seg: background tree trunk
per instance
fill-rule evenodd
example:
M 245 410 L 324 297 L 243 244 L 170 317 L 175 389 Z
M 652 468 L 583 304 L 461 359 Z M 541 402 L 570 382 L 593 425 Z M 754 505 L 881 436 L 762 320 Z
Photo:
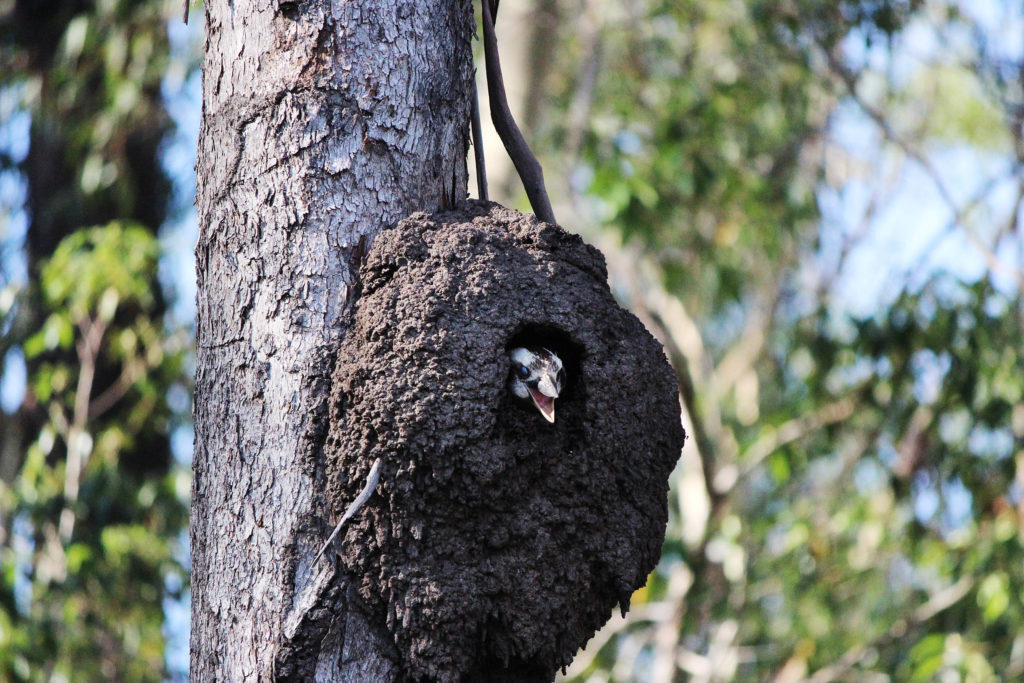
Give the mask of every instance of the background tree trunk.
M 437 210 L 448 198 L 465 196 L 472 64 L 472 6 L 468 1 L 262 2 L 206 2 L 207 38 L 203 78 L 203 117 L 197 167 L 200 237 L 197 247 L 198 309 L 192 545 L 193 549 L 191 675 L 197 681 L 251 681 L 283 676 L 284 650 L 315 667 L 317 680 L 381 680 L 391 678 L 386 645 L 352 609 L 331 615 L 332 635 L 304 639 L 285 629 L 302 587 L 312 580 L 308 565 L 325 537 L 322 447 L 334 349 L 345 331 L 346 317 L 358 291 L 358 261 L 377 231 L 416 210 Z M 322 602 L 330 613 L 343 603 L 333 598 Z

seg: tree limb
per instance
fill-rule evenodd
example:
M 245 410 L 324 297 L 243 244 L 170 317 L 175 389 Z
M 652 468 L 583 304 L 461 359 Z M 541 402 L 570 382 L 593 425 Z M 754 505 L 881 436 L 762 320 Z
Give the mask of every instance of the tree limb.
M 513 118 L 507 101 L 500 64 L 492 13 L 497 10 L 497 2 L 482 0 L 483 41 L 485 56 L 485 64 L 492 121 L 521 179 L 535 214 L 540 220 L 550 223 L 557 223 L 545 188 L 542 167 L 532 152 Z
M 954 224 L 959 225 L 970 244 L 976 248 L 982 256 L 989 270 L 1002 273 L 1015 280 L 1024 287 L 1024 271 L 1003 262 L 989 245 L 968 226 L 967 219 L 968 208 L 960 206 L 933 163 L 921 150 L 917 149 L 899 134 L 883 114 L 864 99 L 858 92 L 856 79 L 849 69 L 844 66 L 832 52 L 822 46 L 832 71 L 840 78 L 852 99 L 871 120 L 875 123 L 886 139 L 895 145 L 909 158 L 916 162 L 932 182 L 943 201 L 953 215 Z
M 842 678 L 867 655 L 870 650 L 900 639 L 911 629 L 928 620 L 954 605 L 966 596 L 975 585 L 975 577 L 966 574 L 949 586 L 937 592 L 927 601 L 914 610 L 910 617 L 898 620 L 883 634 L 872 642 L 853 648 L 841 656 L 836 662 L 817 671 L 807 679 L 808 683 L 824 683 Z
M 473 96 L 471 116 L 471 128 L 478 192 L 478 199 L 485 201 L 489 201 L 485 161 L 480 118 L 480 110 L 478 89 L 474 77 L 473 86 Z

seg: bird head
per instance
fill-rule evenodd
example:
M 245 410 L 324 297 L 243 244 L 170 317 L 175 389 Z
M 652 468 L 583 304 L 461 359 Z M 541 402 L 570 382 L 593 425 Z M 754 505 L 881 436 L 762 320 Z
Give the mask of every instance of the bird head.
M 542 347 L 517 347 L 510 351 L 511 370 L 509 382 L 509 388 L 518 398 L 531 400 L 547 421 L 554 423 L 555 418 L 554 401 L 559 395 L 564 386 L 565 374 L 562 361 L 554 352 Z

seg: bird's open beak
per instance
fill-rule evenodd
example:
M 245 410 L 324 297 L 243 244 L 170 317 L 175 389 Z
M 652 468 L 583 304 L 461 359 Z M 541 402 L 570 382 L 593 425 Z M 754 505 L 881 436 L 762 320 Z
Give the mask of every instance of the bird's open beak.
M 555 419 L 554 397 L 548 396 L 543 393 L 538 389 L 533 387 L 528 387 L 532 399 L 535 405 L 546 419 L 553 424 Z

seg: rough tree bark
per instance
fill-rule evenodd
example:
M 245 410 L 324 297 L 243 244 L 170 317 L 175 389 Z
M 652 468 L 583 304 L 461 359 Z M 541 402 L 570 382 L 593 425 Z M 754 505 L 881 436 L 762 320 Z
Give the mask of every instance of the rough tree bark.
M 197 167 L 200 238 L 197 246 L 198 310 L 192 546 L 192 618 L 191 675 L 195 681 L 260 681 L 315 674 L 317 680 L 391 680 L 388 645 L 353 609 L 345 609 L 333 571 L 315 576 L 308 566 L 325 536 L 322 453 L 332 357 L 358 289 L 358 261 L 377 231 L 417 210 L 436 210 L 453 197 L 465 197 L 472 63 L 473 9 L 468 1 L 435 0 L 293 1 L 206 1 L 207 38 L 203 78 L 203 116 Z

